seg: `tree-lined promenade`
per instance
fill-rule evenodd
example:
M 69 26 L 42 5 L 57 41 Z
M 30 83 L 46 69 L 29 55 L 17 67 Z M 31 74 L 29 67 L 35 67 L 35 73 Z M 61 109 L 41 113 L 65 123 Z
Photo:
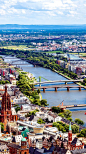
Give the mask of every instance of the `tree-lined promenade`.
M 16 55 L 17 58 L 24 58 L 29 62 L 34 63 L 32 64 L 36 63 L 40 66 L 46 68 L 48 68 L 54 71 L 54 70 L 58 70 L 57 71 L 62 73 L 73 79 L 77 78 L 77 74 L 76 74 L 72 72 L 68 71 L 68 69 L 65 69 L 60 66 L 61 65 L 56 64 L 56 59 L 54 59 L 54 56 L 50 55 L 46 55 L 45 53 L 37 52 L 24 51 L 12 50 L 4 49 L 0 49 L 1 50 L 1 54 L 10 55 Z
M 34 91 L 32 90 L 34 87 L 34 82 L 35 78 L 31 79 L 25 74 L 20 73 L 18 78 L 17 85 L 20 89 L 21 92 L 28 97 L 32 104 L 35 104 L 41 106 L 47 106 L 48 105 L 46 100 L 44 99 L 40 100 L 40 96 L 39 93 L 40 95 L 40 90 L 39 89 Z
M 68 71 L 67 67 L 66 69 L 62 67 L 56 63 L 56 58 L 55 60 L 54 56 L 50 55 L 46 55 L 46 53 L 37 52 L 25 51 L 14 50 L 4 49 L 0 49 L 1 50 L 1 54 L 6 55 L 11 55 L 15 56 L 14 55 L 18 58 L 24 59 L 28 62 L 35 65 L 35 64 L 45 68 L 51 69 L 51 70 L 61 74 L 62 75 L 69 79 L 75 79 L 73 80 L 77 79 L 77 74 L 73 73 L 74 72 Z M 85 78 L 83 82 L 80 83 L 83 84 L 85 87 L 86 85 L 86 80 Z

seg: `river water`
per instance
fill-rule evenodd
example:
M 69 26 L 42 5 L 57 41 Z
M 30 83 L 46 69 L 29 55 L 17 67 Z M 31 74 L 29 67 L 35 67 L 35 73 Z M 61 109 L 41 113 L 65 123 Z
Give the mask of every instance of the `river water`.
M 49 106 L 58 106 L 63 100 L 63 104 L 66 105 L 70 105 L 75 104 L 73 105 L 80 104 L 86 104 L 86 90 L 84 89 L 83 88 L 80 92 L 77 88 L 70 89 L 69 93 L 66 88 L 59 88 L 56 93 L 55 90 L 51 88 L 52 89 L 46 89 L 45 94 L 41 89 L 42 99 L 47 99 L 47 104 L 48 102 Z M 24 71 L 32 73 L 35 78 L 39 81 L 39 76 L 41 76 L 41 81 L 44 81 L 45 79 L 50 80 L 67 80 L 67 79 L 60 75 L 48 69 L 40 67 L 35 67 L 31 64 L 22 60 L 21 61 L 13 62 L 18 64 L 16 65 L 21 67 L 20 68 L 24 69 L 22 70 Z M 72 112 L 72 117 L 73 119 L 78 118 L 82 119 L 85 123 L 86 121 L 86 114 L 85 116 L 86 107 L 82 107 L 84 108 L 76 108 L 70 109 Z M 9 59 L 5 59 L 5 62 L 11 63 L 9 62 L 14 61 L 17 59 L 10 59 L 10 56 Z M 73 83 L 68 83 L 68 85 L 76 85 Z M 58 84 L 66 84 L 64 83 L 54 83 L 55 85 Z M 28 64 L 27 65 L 23 65 L 24 64 Z M 21 64 L 22 64 L 22 65 L 18 65 Z

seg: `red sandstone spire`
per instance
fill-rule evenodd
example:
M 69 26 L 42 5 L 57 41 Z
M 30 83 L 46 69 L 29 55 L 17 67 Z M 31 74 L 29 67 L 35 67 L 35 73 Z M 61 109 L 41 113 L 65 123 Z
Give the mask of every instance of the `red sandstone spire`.
M 5 94 L 7 94 L 7 86 L 5 84 Z
M 7 92 L 7 86 L 5 84 L 5 92 L 2 97 L 2 110 L 5 111 L 10 111 L 11 109 L 11 105 L 10 96 Z
M 5 92 L 2 97 L 1 109 L 0 122 L 4 123 L 4 131 L 6 131 L 7 121 L 9 121 L 10 123 L 11 120 L 15 121 L 16 120 L 17 122 L 17 115 L 12 115 L 11 109 L 11 105 L 10 96 L 7 92 L 7 87 L 5 84 Z

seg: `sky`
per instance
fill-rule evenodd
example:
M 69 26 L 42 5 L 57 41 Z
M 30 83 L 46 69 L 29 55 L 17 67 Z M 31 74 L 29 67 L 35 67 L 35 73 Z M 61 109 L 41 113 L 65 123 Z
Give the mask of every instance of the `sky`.
M 0 0 L 0 24 L 14 24 L 31 25 L 58 25 L 75 24 L 86 24 L 86 0 Z

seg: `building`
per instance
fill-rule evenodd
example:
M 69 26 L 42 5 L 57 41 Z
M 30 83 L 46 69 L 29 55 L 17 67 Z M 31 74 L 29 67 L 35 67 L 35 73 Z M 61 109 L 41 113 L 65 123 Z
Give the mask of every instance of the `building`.
M 73 140 L 72 137 L 72 133 L 71 124 L 70 122 L 68 136 L 68 140 L 65 138 L 60 137 L 62 136 L 58 136 L 57 140 L 57 144 L 58 148 L 57 149 L 58 154 L 60 154 L 62 151 L 62 149 L 66 150 L 70 150 L 69 151 L 69 153 L 68 152 L 68 151 L 65 152 L 68 154 L 74 153 L 73 152 L 73 151 L 77 151 L 77 154 L 79 153 L 80 154 L 80 151 L 84 151 L 84 143 L 81 142 L 83 141 L 80 141 L 76 136 Z
M 17 144 L 9 143 L 8 145 L 10 152 L 10 154 L 29 154 L 29 147 L 27 145 L 27 140 L 24 138 L 22 138 L 21 141 L 21 146 Z
M 5 144 L 1 144 L 0 142 L 0 154 L 10 154 L 8 146 Z
M 6 127 L 8 122 L 13 121 L 17 121 L 17 115 L 15 114 L 16 115 L 13 114 L 12 116 L 11 105 L 10 96 L 7 92 L 7 86 L 5 86 L 5 92 L 2 97 L 1 110 L 0 118 L 0 122 L 4 123 L 4 131 L 6 131 Z
M 77 138 L 75 137 L 72 141 L 72 135 L 71 124 L 71 122 L 69 126 L 68 139 L 68 149 L 70 150 L 83 149 L 84 149 L 84 143 L 83 143 Z

